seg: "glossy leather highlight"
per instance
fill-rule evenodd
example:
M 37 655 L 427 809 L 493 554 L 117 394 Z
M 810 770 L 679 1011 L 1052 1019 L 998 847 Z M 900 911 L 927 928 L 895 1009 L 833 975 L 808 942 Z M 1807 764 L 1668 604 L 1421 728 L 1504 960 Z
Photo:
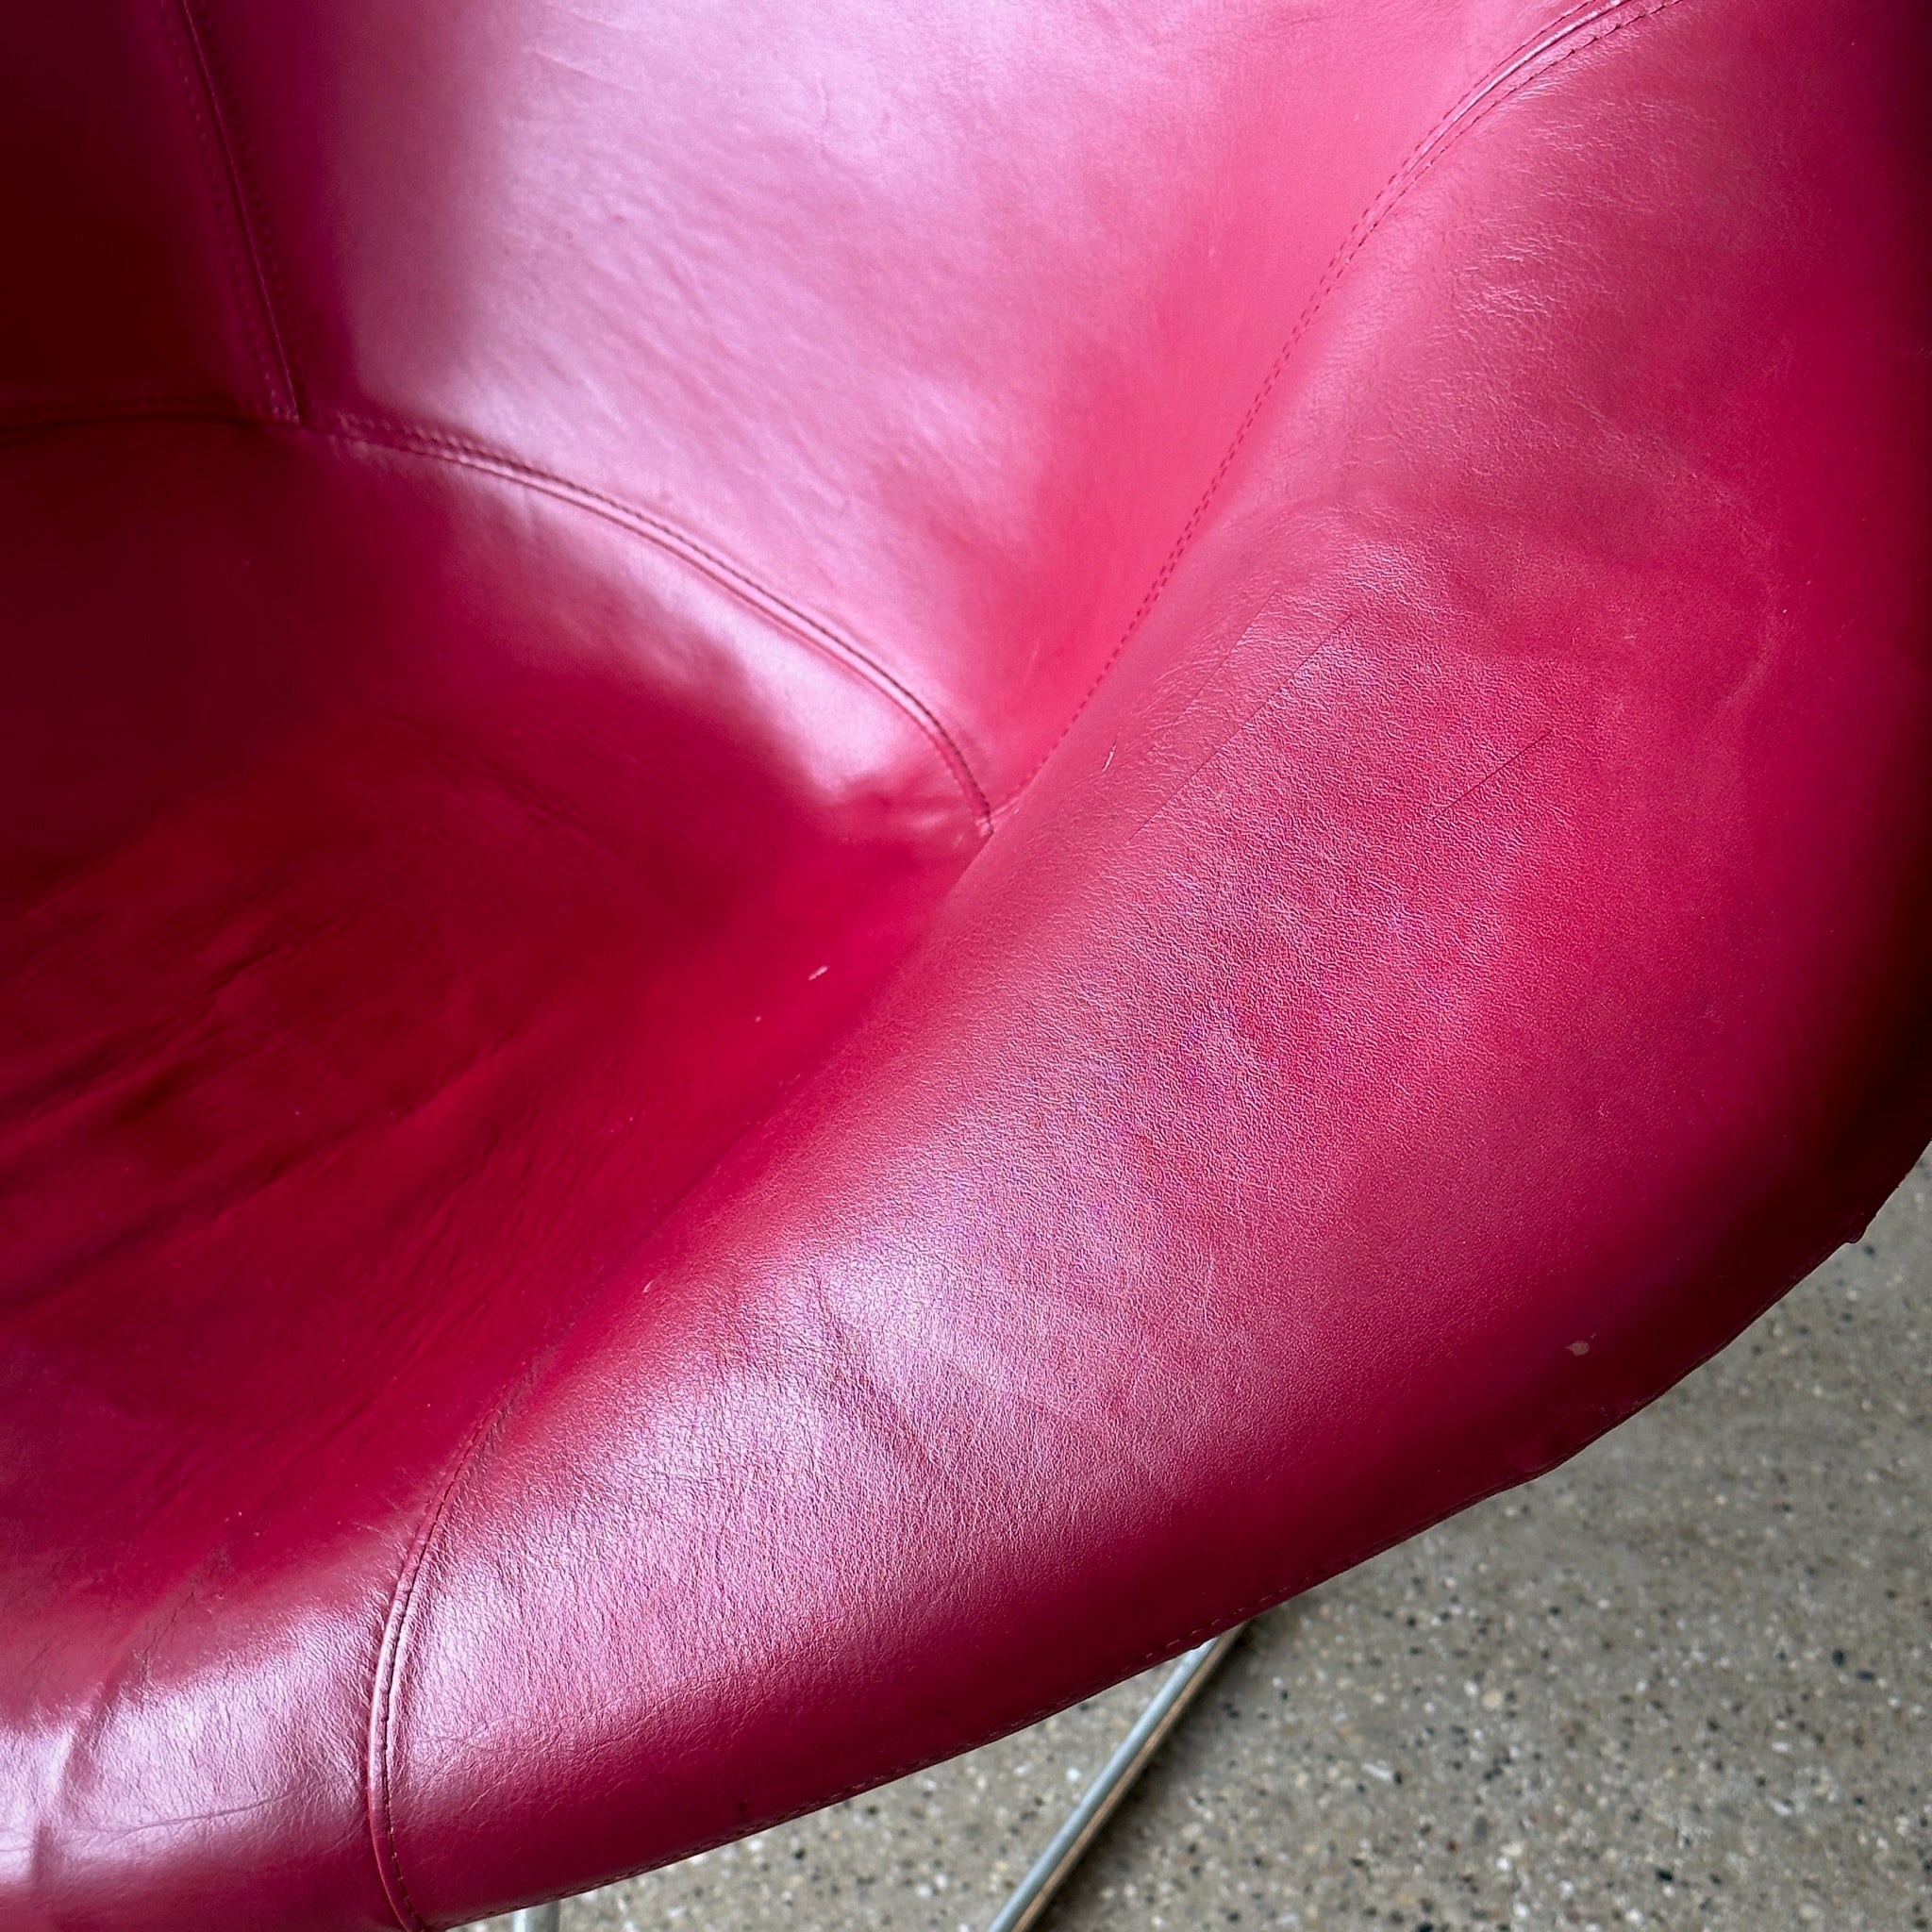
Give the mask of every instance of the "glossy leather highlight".
M 0 227 L 33 292 L 0 314 L 0 1927 L 444 1926 L 678 1856 L 965 1747 L 1159 1657 L 1569 1454 L 1703 1359 L 1871 1212 L 1927 1137 L 1932 844 L 1927 27 L 1905 0 L 1638 0 L 1221 8 L 489 7 L 127 5 L 15 12 Z

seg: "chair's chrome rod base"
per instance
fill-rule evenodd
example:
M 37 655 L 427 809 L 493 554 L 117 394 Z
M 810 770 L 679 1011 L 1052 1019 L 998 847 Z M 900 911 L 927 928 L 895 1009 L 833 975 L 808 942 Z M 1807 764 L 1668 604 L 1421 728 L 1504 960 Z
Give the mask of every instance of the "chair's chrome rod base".
M 987 1928 L 987 1932 L 1028 1932 L 1069 1877 L 1109 1818 L 1246 1627 L 1241 1625 L 1182 1656 L 1129 1732 L 1058 1829 L 1053 1840 Z
M 560 1905 L 557 1901 L 544 1905 L 525 1908 L 510 1915 L 508 1922 L 510 1932 L 559 1932 L 560 1921 Z

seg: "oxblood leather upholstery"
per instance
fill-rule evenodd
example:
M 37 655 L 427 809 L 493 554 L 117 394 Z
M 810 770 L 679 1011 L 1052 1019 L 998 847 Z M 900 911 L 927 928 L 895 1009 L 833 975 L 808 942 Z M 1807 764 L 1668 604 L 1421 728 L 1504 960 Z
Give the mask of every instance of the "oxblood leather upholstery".
M 680 1855 L 1019 1724 L 1552 1463 L 1677 1378 L 1862 1222 L 1927 1136 L 1932 803 L 1926 25 L 1918 0 L 1314 0 L 1101 5 L 107 0 L 9 8 L 0 75 L 0 1926 L 119 1929 L 440 1926 Z

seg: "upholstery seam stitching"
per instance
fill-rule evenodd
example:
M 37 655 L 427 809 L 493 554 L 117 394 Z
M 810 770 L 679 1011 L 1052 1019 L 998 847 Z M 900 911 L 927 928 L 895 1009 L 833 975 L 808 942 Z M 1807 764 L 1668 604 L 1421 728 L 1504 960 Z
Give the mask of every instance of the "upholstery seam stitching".
M 931 742 L 971 807 L 982 837 L 991 828 L 991 806 L 955 737 L 928 705 L 874 657 L 838 630 L 770 589 L 719 551 L 662 517 L 486 444 L 408 423 L 336 412 L 302 426 L 320 436 L 363 446 L 394 449 L 500 477 L 570 504 L 641 538 L 680 559 L 807 642 L 853 670 L 895 704 Z
M 225 111 L 217 75 L 226 72 L 211 55 L 212 44 L 206 22 L 198 13 L 196 0 L 175 0 L 175 9 L 198 75 L 232 212 L 232 221 L 223 223 L 232 273 L 242 281 L 234 253 L 236 233 L 252 275 L 254 300 L 248 325 L 268 380 L 272 419 L 300 422 L 302 413 L 298 391 L 272 291 L 273 270 L 257 232 L 259 223 L 258 196 L 253 196 L 244 157 Z M 205 125 L 198 106 L 194 112 L 198 126 Z
M 608 1282 L 607 1276 L 578 1307 L 557 1333 L 528 1352 L 518 1370 L 506 1377 L 497 1394 L 466 1434 L 408 1547 L 385 1621 L 372 1691 L 369 1735 L 370 1760 L 365 1773 L 370 1834 L 379 1874 L 390 1902 L 407 1932 L 432 1932 L 417 1912 L 404 1881 L 392 1811 L 394 1706 L 409 1614 L 448 1505 L 476 1461 L 488 1438 L 508 1419 L 520 1398 L 529 1395 Z M 709 1168 L 681 1187 L 632 1242 L 632 1254 L 647 1245 L 731 1151 L 744 1142 L 759 1124 L 756 1120 L 740 1128 Z M 390 1862 L 385 1865 L 381 1841 L 376 1839 L 375 1792 L 378 1786 Z M 644 1282 L 645 1292 L 656 1283 L 653 1276 Z M 389 1891 L 391 1867 L 395 1891 Z
M 215 120 L 209 79 L 187 9 L 187 0 L 174 0 L 162 23 L 192 129 L 223 258 L 247 356 L 256 361 L 255 376 L 262 383 L 268 410 L 276 408 L 275 363 L 264 333 L 259 283 L 251 281 L 243 257 L 241 212 L 237 204 L 235 184 Z
M 719 551 L 664 518 L 490 446 L 404 422 L 341 415 L 294 418 L 207 408 L 160 397 L 152 408 L 75 408 L 59 418 L 0 416 L 0 444 L 62 430 L 134 422 L 187 422 L 275 427 L 353 447 L 388 450 L 493 476 L 593 515 L 674 558 L 752 608 L 774 627 L 841 665 L 884 696 L 928 741 L 962 795 L 982 842 L 992 828 L 991 801 L 954 735 L 924 700 L 869 654 L 829 625 L 781 596 Z
M 1416 143 L 1357 219 L 1309 295 L 1291 333 L 1270 365 L 1223 456 L 1149 588 L 1064 726 L 1024 779 L 994 810 L 996 820 L 1015 808 L 1086 711 L 1192 546 L 1227 475 L 1298 348 L 1350 265 L 1408 192 L 1456 142 L 1534 81 L 1626 25 L 1651 18 L 1679 0 L 1586 0 L 1520 42 Z
M 391 1800 L 391 1740 L 398 1661 L 417 1588 L 445 1507 L 486 1432 L 504 1411 L 516 1385 L 513 1379 L 508 1391 L 481 1413 L 459 1443 L 444 1475 L 405 1551 L 381 1627 L 371 1696 L 365 1760 L 364 1799 L 371 1846 L 388 1902 L 406 1932 L 429 1932 L 410 1895 L 399 1856 Z

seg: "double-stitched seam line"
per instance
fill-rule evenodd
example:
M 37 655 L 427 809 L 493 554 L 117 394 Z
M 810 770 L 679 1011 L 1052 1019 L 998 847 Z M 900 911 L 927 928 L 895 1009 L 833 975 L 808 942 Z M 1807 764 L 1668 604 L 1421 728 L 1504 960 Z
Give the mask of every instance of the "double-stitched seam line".
M 46 434 L 134 422 L 172 422 L 264 426 L 291 430 L 352 447 L 384 449 L 471 471 L 531 491 L 598 517 L 670 554 L 752 608 L 776 630 L 830 658 L 880 692 L 928 741 L 961 793 L 982 838 L 991 829 L 991 803 L 956 738 L 928 705 L 874 657 L 830 625 L 771 590 L 724 554 L 658 515 L 489 446 L 408 423 L 340 415 L 296 420 L 159 397 L 151 403 L 136 398 L 88 405 L 58 405 L 0 414 L 0 447 Z
M 392 1806 L 396 1693 L 411 1609 L 449 1503 L 477 1459 L 488 1439 L 505 1424 L 521 1397 L 529 1396 L 563 1343 L 598 1296 L 593 1291 L 548 1343 L 529 1352 L 518 1372 L 507 1377 L 497 1397 L 466 1433 L 408 1545 L 393 1589 L 378 1648 L 371 1698 L 365 1790 L 368 1827 L 379 1879 L 403 1932 L 430 1932 L 409 1896 L 402 1872 Z M 703 1184 L 702 1174 L 687 1182 L 637 1237 L 631 1252 L 641 1250 Z M 711 1172 L 754 1131 L 756 1122 L 741 1127 L 712 1163 Z
M 184 0 L 174 0 L 170 19 L 164 24 L 207 181 L 221 250 L 238 316 L 270 408 L 275 408 L 278 400 L 277 370 L 266 331 L 265 298 L 258 278 L 251 275 L 245 234 L 233 172 L 217 118 L 207 67 Z
M 403 423 L 338 414 L 304 424 L 308 432 L 349 443 L 392 449 L 489 475 L 558 499 L 611 523 L 666 551 L 751 606 L 771 622 L 856 672 L 903 711 L 935 748 L 969 803 L 982 835 L 991 827 L 991 803 L 954 736 L 926 704 L 874 657 L 823 621 L 765 587 L 727 558 L 662 517 L 478 442 Z
M 218 175 L 218 197 L 225 200 L 233 217 L 222 225 L 238 282 L 243 280 L 233 258 L 238 245 L 247 263 L 249 329 L 262 360 L 268 386 L 270 413 L 273 420 L 299 422 L 302 414 L 300 397 L 275 300 L 276 281 L 263 238 L 258 196 L 253 194 L 247 154 L 232 127 L 223 101 L 226 76 L 195 0 L 175 0 L 177 17 L 192 61 L 198 89 L 191 87 L 191 104 L 210 168 Z
M 400 1655 L 415 1593 L 436 1529 L 458 1482 L 491 1424 L 504 1412 L 507 1394 L 485 1410 L 464 1437 L 406 1551 L 383 1622 L 372 1687 L 365 1775 L 365 1807 L 371 1847 L 386 1897 L 404 1932 L 429 1932 L 409 1894 L 401 1865 L 393 1814 L 391 1774 L 395 1690 Z
M 1237 426 L 1230 443 L 1154 579 L 1065 725 L 1027 775 L 997 809 L 1010 811 L 1074 727 L 1159 598 L 1199 532 L 1231 468 L 1300 344 L 1351 263 L 1407 194 L 1450 147 L 1530 82 L 1626 25 L 1656 15 L 1678 0 L 1591 0 L 1591 4 L 1574 8 L 1518 45 L 1421 140 L 1365 209 L 1324 271 Z

